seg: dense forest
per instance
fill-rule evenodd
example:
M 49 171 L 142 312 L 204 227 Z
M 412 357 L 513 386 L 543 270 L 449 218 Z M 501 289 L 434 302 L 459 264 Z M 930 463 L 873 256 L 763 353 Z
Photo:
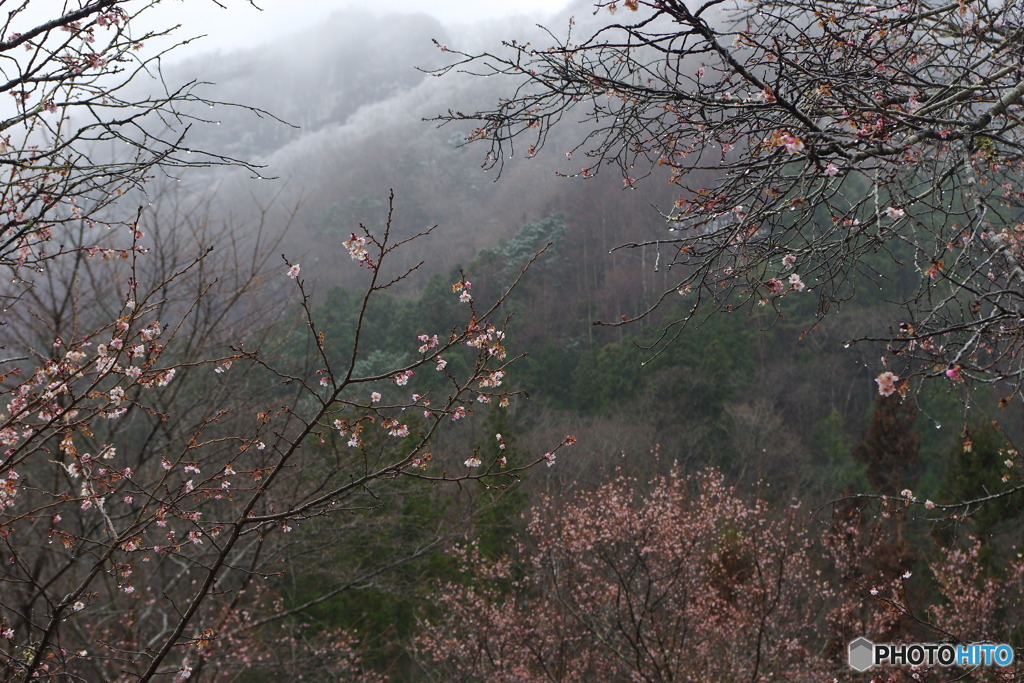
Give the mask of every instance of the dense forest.
M 575 2 L 541 28 L 524 19 L 447 26 L 429 15 L 342 11 L 279 43 L 173 61 L 145 52 L 165 31 L 141 28 L 159 0 L 82 0 L 37 20 L 28 1 L 12 11 L 0 37 L 8 105 L 0 150 L 4 284 L 0 325 L 0 542 L 0 669 L 7 680 L 864 680 L 847 648 L 860 636 L 877 643 L 1005 644 L 1024 654 L 1021 439 L 1021 180 L 1019 10 L 1005 4 L 914 2 L 891 7 L 779 0 L 754 8 L 675 2 Z M 1019 680 L 1018 661 L 1002 666 L 875 666 L 872 680 Z

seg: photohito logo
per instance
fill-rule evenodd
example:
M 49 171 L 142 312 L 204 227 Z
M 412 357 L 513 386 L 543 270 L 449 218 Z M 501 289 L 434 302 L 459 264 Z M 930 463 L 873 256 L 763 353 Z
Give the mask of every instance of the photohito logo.
M 976 643 L 968 644 L 936 643 L 886 644 L 875 644 L 864 637 L 860 637 L 850 643 L 848 648 L 849 666 L 859 672 L 863 672 L 875 665 L 888 664 L 896 666 L 903 665 L 978 666 L 1008 666 L 1014 662 L 1014 650 L 1007 644 Z

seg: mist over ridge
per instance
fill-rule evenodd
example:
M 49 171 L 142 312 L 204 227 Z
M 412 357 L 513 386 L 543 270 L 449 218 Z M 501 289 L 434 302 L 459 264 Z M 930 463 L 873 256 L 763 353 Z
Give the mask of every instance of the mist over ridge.
M 218 123 L 194 125 L 189 135 L 190 146 L 264 164 L 271 181 L 255 181 L 236 170 L 216 172 L 199 186 L 174 188 L 195 194 L 214 193 L 213 211 L 236 221 L 252 220 L 258 198 L 277 197 L 269 210 L 277 224 L 291 226 L 285 243 L 291 253 L 303 255 L 308 272 L 324 275 L 328 284 L 354 276 L 332 267 L 318 272 L 318 261 L 333 265 L 344 252 L 341 242 L 361 223 L 379 227 L 388 191 L 396 192 L 396 230 L 401 237 L 437 225 L 436 236 L 421 243 L 422 254 L 437 271 L 471 260 L 479 250 L 494 246 L 524 224 L 563 209 L 566 194 L 576 194 L 577 201 L 623 187 L 614 172 L 585 183 L 555 175 L 578 173 L 580 164 L 563 156 L 576 132 L 571 125 L 557 130 L 540 156 L 528 159 L 519 148 L 506 164 L 500 182 L 480 168 L 487 149 L 464 145 L 468 127 L 440 126 L 428 120 L 450 109 L 474 109 L 498 100 L 508 82 L 453 73 L 440 78 L 425 73 L 456 59 L 433 42 L 459 50 L 498 49 L 502 40 L 532 40 L 547 45 L 552 40 L 528 17 L 446 26 L 424 13 L 378 15 L 360 11 L 339 11 L 324 22 L 272 44 L 198 57 L 166 68 L 169 82 L 200 77 L 219 101 L 255 106 L 292 125 L 228 106 L 194 113 Z M 632 191 L 629 205 L 648 206 L 668 188 L 659 186 Z M 556 36 L 567 28 L 571 9 L 548 23 Z M 657 221 L 657 214 L 641 210 L 635 213 L 645 225 Z M 632 218 L 615 227 L 621 237 L 631 233 Z M 586 11 L 580 20 L 587 23 L 605 20 Z M 600 248 L 606 252 L 613 244 L 604 238 Z

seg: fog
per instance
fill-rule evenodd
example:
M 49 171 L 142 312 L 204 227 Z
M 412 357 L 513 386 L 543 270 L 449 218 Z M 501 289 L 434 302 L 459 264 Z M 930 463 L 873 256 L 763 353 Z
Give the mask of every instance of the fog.
M 162 77 L 170 85 L 201 79 L 200 94 L 213 100 L 245 106 L 198 107 L 190 113 L 208 122 L 192 124 L 188 139 L 194 148 L 260 164 L 267 180 L 255 180 L 242 169 L 220 169 L 188 173 L 182 182 L 156 186 L 153 194 L 181 194 L 211 211 L 238 234 L 245 234 L 245 224 L 275 225 L 288 232 L 282 247 L 325 286 L 358 276 L 332 267 L 343 252 L 342 242 L 360 223 L 380 228 L 386 196 L 393 190 L 396 196 L 396 233 L 403 236 L 434 226 L 437 234 L 408 259 L 429 257 L 432 273 L 458 265 L 513 234 L 523 224 L 561 210 L 562 194 L 580 190 L 581 181 L 555 176 L 579 172 L 578 162 L 568 163 L 564 154 L 576 132 L 570 126 L 555 131 L 546 152 L 530 160 L 518 156 L 507 160 L 500 182 L 480 168 L 488 151 L 485 145 L 464 145 L 468 127 L 442 126 L 428 120 L 450 109 L 475 110 L 491 106 L 514 85 L 509 79 L 475 77 L 455 72 L 439 77 L 427 73 L 456 59 L 451 52 L 440 51 L 434 41 L 463 51 L 500 50 L 502 40 L 552 41 L 536 24 L 536 16 L 497 16 L 498 2 L 477 22 L 441 20 L 452 12 L 384 13 L 353 9 L 331 12 L 316 24 L 256 45 L 201 54 L 165 65 Z M 594 16 L 591 5 L 581 1 L 545 21 L 556 36 L 566 34 L 571 16 L 583 26 L 609 18 Z M 658 221 L 656 212 L 638 226 L 642 234 Z M 631 235 L 631 226 L 625 225 L 621 236 Z
M 431 2 L 420 0 L 397 0 L 377 4 L 351 0 L 303 0 L 299 11 L 295 0 L 259 0 L 250 6 L 245 0 L 233 0 L 222 7 L 209 0 L 204 3 L 186 3 L 179 1 L 165 2 L 156 8 L 149 20 L 153 27 L 181 23 L 185 34 L 207 36 L 188 49 L 187 54 L 179 53 L 172 58 L 179 59 L 213 51 L 230 51 L 274 43 L 319 26 L 333 14 L 355 12 L 380 16 L 392 14 L 426 15 L 447 25 L 474 25 L 491 20 L 519 17 L 543 23 L 570 4 L 565 0 L 442 0 Z M 304 52 L 304 47 L 299 43 L 292 46 L 293 51 Z

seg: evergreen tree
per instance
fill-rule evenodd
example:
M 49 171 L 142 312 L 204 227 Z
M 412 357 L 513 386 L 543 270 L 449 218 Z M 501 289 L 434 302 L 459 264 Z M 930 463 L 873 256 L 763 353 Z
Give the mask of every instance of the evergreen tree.
M 963 437 L 952 449 L 942 487 L 943 494 L 952 502 L 961 502 L 980 499 L 1010 488 L 1014 485 L 1003 482 L 1002 475 L 1005 470 L 1004 461 L 1008 459 L 1010 445 L 1004 434 L 992 423 L 980 420 L 969 425 L 964 430 Z M 1017 518 L 1024 507 L 1021 497 L 1017 495 L 1001 498 L 981 506 L 975 506 L 966 510 L 970 515 L 972 527 L 971 533 L 984 542 L 990 539 L 1001 522 Z
M 872 486 L 881 493 L 896 496 L 906 485 L 905 476 L 920 459 L 920 434 L 914 429 L 918 411 L 915 405 L 896 396 L 878 396 L 868 432 L 854 448 L 854 457 L 866 466 L 865 474 Z

